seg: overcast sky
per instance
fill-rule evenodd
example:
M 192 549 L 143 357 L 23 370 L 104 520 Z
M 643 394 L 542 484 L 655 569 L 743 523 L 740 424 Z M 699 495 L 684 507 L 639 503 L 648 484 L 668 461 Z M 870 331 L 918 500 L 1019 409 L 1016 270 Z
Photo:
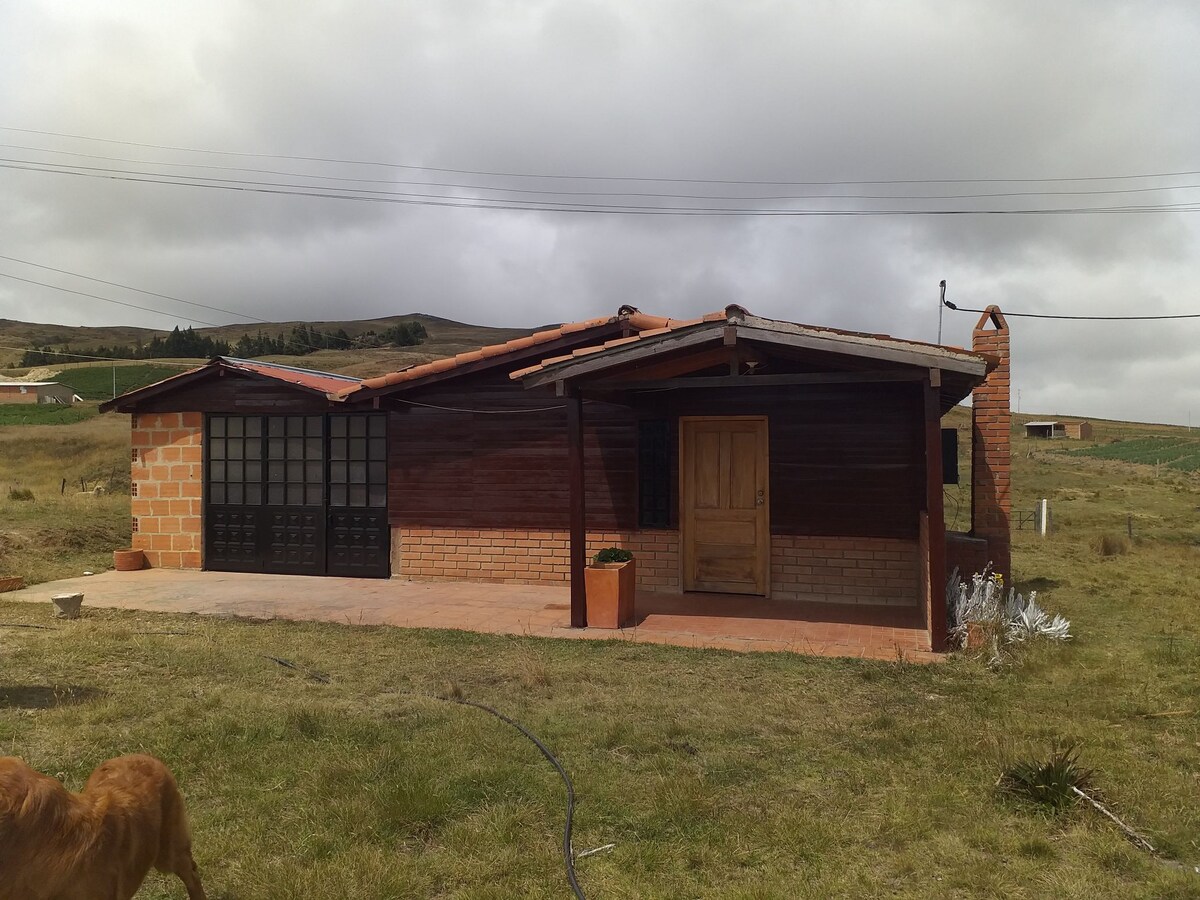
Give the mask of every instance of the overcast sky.
M 687 316 L 737 302 L 758 315 L 928 340 L 937 338 L 939 279 L 958 305 L 1068 315 L 1200 313 L 1200 211 L 1019 215 L 698 216 L 613 214 L 613 206 L 810 211 L 1004 210 L 1152 206 L 1200 201 L 1200 9 L 1195 3 L 1021 2 L 771 2 L 767 0 L 571 0 L 468 2 L 110 1 L 97 3 L 23 1 L 0 5 L 0 252 L 0 272 L 167 311 L 157 315 L 0 276 L 0 318 L 79 324 L 175 325 L 247 321 L 30 266 L 35 263 L 272 320 L 361 318 L 420 311 L 474 323 L 525 326 L 604 314 L 627 302 L 651 312 Z M 1012 318 L 1014 398 L 1023 411 L 1200 424 L 1200 320 L 1111 324 Z M 944 342 L 964 345 L 977 316 L 946 311 Z M 158 183 L 185 177 L 234 186 L 334 195 L 317 197 Z M 481 199 L 556 209 L 607 206 L 602 213 L 480 208 Z M 1023 194 L 933 200 L 931 195 Z

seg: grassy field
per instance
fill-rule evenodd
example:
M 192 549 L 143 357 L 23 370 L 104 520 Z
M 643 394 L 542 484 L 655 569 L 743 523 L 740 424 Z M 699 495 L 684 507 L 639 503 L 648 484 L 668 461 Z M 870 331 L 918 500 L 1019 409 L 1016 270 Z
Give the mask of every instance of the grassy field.
M 178 366 L 170 366 L 153 363 L 114 366 L 104 364 L 79 366 L 61 374 L 58 379 L 69 385 L 85 400 L 107 400 L 113 396 L 114 372 L 116 380 L 116 393 L 120 394 L 179 374 L 186 370 Z
M 0 404 L 0 426 L 13 425 L 60 425 L 75 424 L 97 415 L 96 405 L 91 404 L 77 404 L 70 406 L 54 404 Z
M 1108 823 L 1083 809 L 1053 817 L 996 793 L 1000 766 L 1020 753 L 1045 753 L 1055 740 L 1076 741 L 1106 802 L 1171 858 L 1200 865 L 1200 532 L 1195 523 L 1200 481 L 1188 473 L 1070 454 L 1066 446 L 1014 439 L 1016 507 L 1049 497 L 1058 529 L 1046 539 L 1015 531 L 1015 578 L 1073 621 L 1073 643 L 1025 648 L 996 669 L 970 655 L 933 666 L 701 651 L 614 642 L 580 642 L 279 622 L 259 623 L 93 610 L 78 622 L 51 622 L 44 606 L 0 602 L 0 748 L 79 787 L 94 764 L 111 755 L 145 749 L 170 761 L 189 800 L 202 872 L 213 900 L 331 900 L 344 897 L 551 898 L 567 896 L 560 855 L 564 792 L 552 769 L 520 735 L 484 713 L 437 699 L 451 680 L 470 698 L 492 704 L 526 724 L 560 756 L 579 792 L 574 845 L 579 851 L 614 842 L 616 849 L 578 862 L 579 879 L 590 897 L 680 898 L 969 897 L 1200 897 L 1200 876 L 1172 869 L 1130 846 Z M 69 427 L 0 428 L 0 459 L 20 459 L 25 480 L 38 494 L 65 468 L 94 466 L 127 453 L 125 419 L 106 415 Z M 0 523 L 44 544 L 91 516 L 95 548 L 128 514 L 114 498 L 53 497 L 12 526 L 19 504 L 0 498 Z M 1125 552 L 1104 556 L 1096 545 L 1105 534 L 1125 532 L 1132 515 L 1135 536 Z M 155 875 L 139 897 L 179 897 L 179 886 Z M 278 656 L 331 676 L 325 684 L 264 658 Z M 57 457 L 82 444 L 91 448 L 74 459 L 43 460 L 36 446 Z M 1097 445 L 1137 429 L 1098 427 Z
M 129 417 L 112 413 L 98 416 L 94 415 L 81 422 L 63 425 L 45 424 L 0 426 L 0 572 L 0 576 L 19 575 L 31 583 L 111 568 L 113 548 L 128 546 L 130 540 L 129 455 Z M 102 483 L 116 492 L 97 495 L 81 492 L 81 479 L 89 490 Z M 11 490 L 32 492 L 33 500 L 12 499 Z
M 1148 437 L 1087 447 L 1074 451 L 1078 454 L 1100 459 L 1108 459 L 1154 465 L 1165 465 L 1170 468 L 1190 472 L 1200 469 L 1200 440 L 1186 438 Z

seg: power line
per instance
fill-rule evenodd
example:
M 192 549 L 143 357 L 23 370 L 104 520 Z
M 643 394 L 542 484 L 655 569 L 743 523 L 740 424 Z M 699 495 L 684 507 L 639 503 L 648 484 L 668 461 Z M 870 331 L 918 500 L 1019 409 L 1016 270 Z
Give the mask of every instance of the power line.
M 1184 314 L 1099 316 L 1047 314 L 1002 311 L 1005 318 L 1014 317 L 1084 321 L 1144 321 L 1190 319 L 1200 319 L 1200 313 Z M 989 310 L 960 307 L 949 301 L 943 300 L 944 305 L 951 310 L 973 313 L 986 314 Z
M 179 298 L 168 295 L 94 277 L 1 254 L 0 258 L 21 264 L 59 273 L 172 301 L 247 318 L 261 324 L 272 325 L 278 324 L 252 315 Z M 165 311 L 137 305 L 89 293 L 81 292 L 55 285 L 0 272 L 0 276 L 87 297 L 183 320 L 194 323 L 214 327 L 224 327 L 216 324 L 181 316 Z M 320 333 L 331 339 L 341 341 L 348 346 L 353 346 L 354 338 L 342 338 L 335 334 Z M 303 342 L 291 341 L 314 351 L 333 349 Z
M 6 272 L 0 272 L 0 277 L 6 278 L 30 284 L 49 288 L 72 294 L 164 316 L 171 317 L 175 314 L 106 297 L 100 295 L 68 288 L 11 274 Z M 214 323 L 182 316 L 174 316 L 190 323 L 216 327 L 222 327 Z
M 397 186 L 419 186 L 466 190 L 479 190 L 527 195 L 589 197 L 631 197 L 665 199 L 747 201 L 852 200 L 935 200 L 986 199 L 1035 196 L 1090 196 L 1147 193 L 1180 190 L 1200 189 L 1200 184 L 1166 185 L 1145 187 L 1073 190 L 1014 191 L 944 194 L 839 194 L 761 195 L 743 196 L 724 194 L 698 194 L 634 191 L 585 191 L 536 189 L 444 182 L 359 178 L 306 172 L 198 163 L 184 163 L 109 156 L 0 142 L 0 147 L 115 162 L 237 172 L 299 178 L 309 178 L 358 184 L 379 184 Z M 72 164 L 8 159 L 13 162 L 81 168 Z M 169 173 L 153 173 L 176 177 L 199 178 L 199 176 L 173 175 Z M 873 184 L 877 182 L 847 182 L 843 184 Z M 1128 176 L 1138 178 L 1167 176 Z M 110 169 L 96 169 L 100 171 L 114 171 Z
M 169 362 L 156 359 L 142 359 L 118 357 L 103 357 L 64 351 L 55 351 L 47 349 L 35 349 L 0 345 L 0 350 L 9 350 L 17 352 L 32 352 L 40 354 L 69 357 L 78 360 L 95 360 L 107 362 L 130 362 L 186 368 L 196 368 L 193 364 Z
M 184 299 L 90 276 L 75 272 L 1 254 L 0 259 L 95 282 L 175 302 L 250 319 L 268 324 L 267 320 L 260 319 L 251 315 Z
M 476 197 L 463 198 L 412 193 L 346 190 L 341 194 L 304 185 L 222 179 L 203 179 L 197 176 L 172 175 L 163 177 L 157 173 L 122 172 L 118 170 L 88 170 L 96 167 L 43 168 L 54 163 L 20 164 L 26 161 L 0 162 L 1 168 L 141 183 L 162 184 L 254 193 L 438 207 L 543 212 L 561 212 L 577 214 L 766 217 L 979 216 L 1109 214 L 1200 211 L 1200 206 L 1195 202 L 1096 207 L 1038 207 L 1011 209 L 860 209 L 856 210 L 822 209 L 817 210 L 683 207 L 556 203 L 545 201 L 498 200 Z
M 705 179 L 642 176 L 580 175 L 553 173 L 523 173 L 415 165 L 389 162 L 313 156 L 261 153 L 197 148 L 138 142 L 0 125 L 0 130 L 178 152 L 354 165 L 359 165 L 493 177 L 603 181 L 658 182 L 669 183 L 795 186 L 832 186 L 905 184 L 1062 183 L 1074 181 L 1097 181 L 1194 176 L 1200 174 L 1200 170 L 1155 173 L 1027 178 L 905 179 L 820 181 Z

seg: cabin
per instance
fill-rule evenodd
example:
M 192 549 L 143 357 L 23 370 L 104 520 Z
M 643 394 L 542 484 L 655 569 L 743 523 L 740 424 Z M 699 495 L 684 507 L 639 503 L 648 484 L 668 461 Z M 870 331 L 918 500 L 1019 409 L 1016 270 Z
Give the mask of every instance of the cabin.
M 69 405 L 76 402 L 81 402 L 81 398 L 69 386 L 56 382 L 0 381 L 0 404 L 54 404 Z
M 951 569 L 1009 571 L 1009 427 L 1008 325 L 994 306 L 979 319 L 971 350 L 756 317 L 738 306 L 690 319 L 664 318 L 625 305 L 616 312 L 366 380 L 227 357 L 124 395 L 100 406 L 132 415 L 134 546 L 144 549 L 151 565 L 232 571 L 570 585 L 570 624 L 585 628 L 584 565 L 597 548 L 617 544 L 635 552 L 639 591 L 750 597 L 908 610 L 925 620 L 933 649 L 945 642 L 944 580 Z M 943 513 L 942 415 L 972 396 L 972 530 L 946 534 Z

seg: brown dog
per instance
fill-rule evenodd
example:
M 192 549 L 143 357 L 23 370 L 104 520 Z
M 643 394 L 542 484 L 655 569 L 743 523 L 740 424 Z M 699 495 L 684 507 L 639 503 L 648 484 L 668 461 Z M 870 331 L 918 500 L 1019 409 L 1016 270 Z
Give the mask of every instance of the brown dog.
M 173 775 L 161 761 L 145 754 L 112 758 L 95 769 L 80 794 L 69 793 L 59 781 L 35 771 L 15 757 L 0 757 L 0 900 L 131 900 L 151 868 L 178 875 L 187 888 L 189 900 L 207 900 L 191 851 L 191 840 L 184 802 Z

